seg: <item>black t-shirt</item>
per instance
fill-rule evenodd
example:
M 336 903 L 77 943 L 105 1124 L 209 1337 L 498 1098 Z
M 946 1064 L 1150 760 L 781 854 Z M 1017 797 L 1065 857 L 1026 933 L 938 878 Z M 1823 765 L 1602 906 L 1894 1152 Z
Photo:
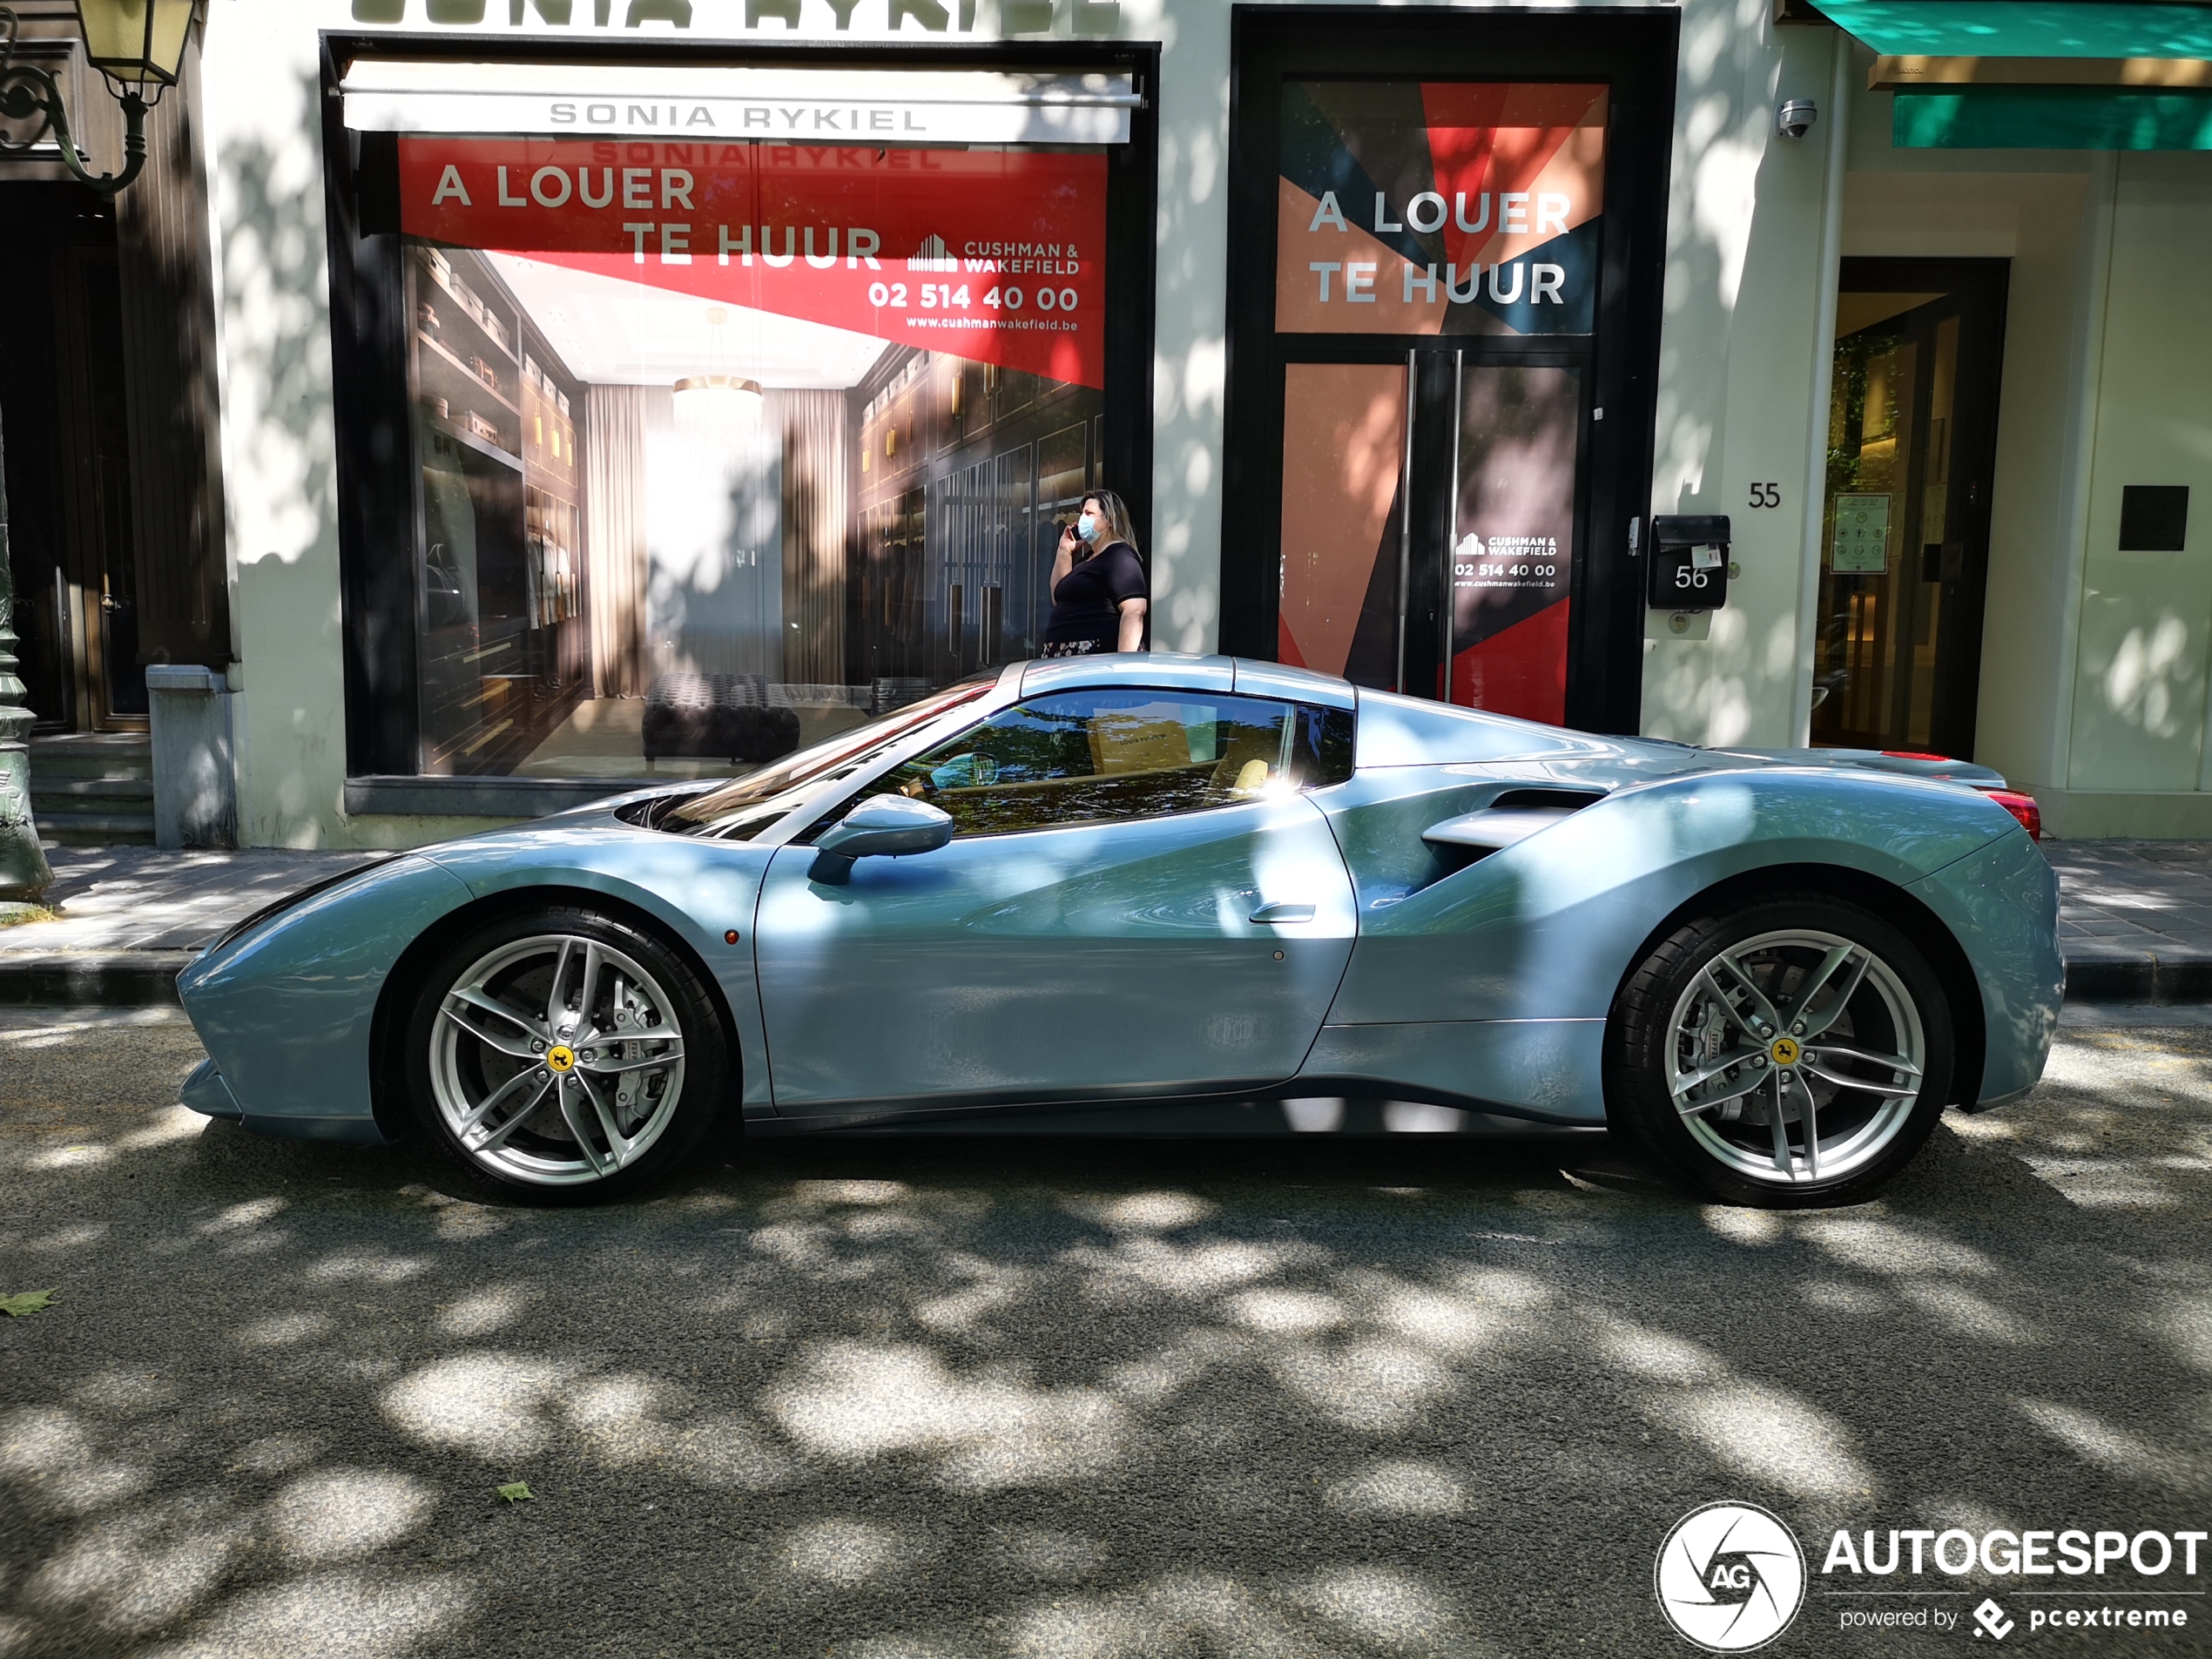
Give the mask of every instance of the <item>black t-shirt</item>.
M 1116 650 L 1120 626 L 1119 608 L 1125 600 L 1147 597 L 1146 577 L 1138 554 L 1129 543 L 1116 541 L 1073 567 L 1053 589 L 1054 602 L 1044 638 L 1049 655 L 1083 654 Z

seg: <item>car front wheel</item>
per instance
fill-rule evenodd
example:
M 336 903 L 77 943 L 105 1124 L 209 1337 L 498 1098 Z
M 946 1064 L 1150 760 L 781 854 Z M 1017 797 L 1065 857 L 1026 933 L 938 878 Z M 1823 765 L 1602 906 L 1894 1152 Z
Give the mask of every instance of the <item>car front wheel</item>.
M 433 967 L 412 1009 L 405 1049 L 414 1113 L 429 1140 L 475 1181 L 516 1196 L 609 1196 L 644 1184 L 690 1153 L 712 1123 L 726 1087 L 727 1054 L 716 1005 L 696 970 L 662 941 L 622 920 L 586 908 L 553 907 L 490 921 L 463 936 Z
M 1609 1018 L 1607 1040 L 1608 1114 L 1692 1185 L 1723 1201 L 1771 1208 L 1836 1204 L 1861 1201 L 1906 1163 L 1929 1135 L 1951 1091 L 1954 1039 L 1947 998 L 1919 948 L 1871 910 L 1819 894 L 1764 898 L 1689 921 L 1656 946 L 1624 982 Z

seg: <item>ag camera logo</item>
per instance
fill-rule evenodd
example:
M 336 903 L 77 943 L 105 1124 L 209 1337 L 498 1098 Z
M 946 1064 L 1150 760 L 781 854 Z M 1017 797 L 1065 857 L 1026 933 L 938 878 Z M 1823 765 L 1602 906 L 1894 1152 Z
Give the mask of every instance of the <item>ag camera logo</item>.
M 1655 1571 L 1655 1591 L 1662 1613 L 1678 1635 L 1710 1653 L 1741 1653 L 1764 1647 L 1786 1631 L 1804 1604 L 1807 1572 L 1804 1554 L 1793 1533 L 1777 1516 L 1757 1506 L 1717 1501 L 1694 1511 L 1675 1524 L 1660 1548 Z

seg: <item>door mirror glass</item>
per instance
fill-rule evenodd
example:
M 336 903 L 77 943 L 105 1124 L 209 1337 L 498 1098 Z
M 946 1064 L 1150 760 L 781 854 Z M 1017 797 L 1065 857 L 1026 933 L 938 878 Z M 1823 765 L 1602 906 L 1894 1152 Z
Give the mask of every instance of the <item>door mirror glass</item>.
M 867 856 L 906 856 L 938 850 L 952 840 L 955 824 L 949 813 L 927 802 L 895 794 L 867 797 L 816 840 L 817 854 L 809 879 L 829 885 L 846 885 L 856 859 Z

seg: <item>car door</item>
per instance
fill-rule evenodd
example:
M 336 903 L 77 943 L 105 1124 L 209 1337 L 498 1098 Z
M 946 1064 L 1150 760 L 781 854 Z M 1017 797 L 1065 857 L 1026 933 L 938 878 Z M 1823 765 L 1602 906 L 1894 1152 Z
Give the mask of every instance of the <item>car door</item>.
M 1325 780 L 1325 714 L 1285 700 L 1122 687 L 1032 697 L 907 762 L 870 786 L 928 799 L 954 816 L 951 844 L 918 857 L 860 859 L 841 886 L 812 880 L 812 846 L 779 849 L 765 880 L 755 934 L 777 1111 L 800 1116 L 892 1102 L 928 1106 L 1059 1101 L 1230 1089 L 1287 1078 L 1302 1064 L 1341 978 L 1356 929 L 1352 886 L 1330 828 L 1305 791 Z

